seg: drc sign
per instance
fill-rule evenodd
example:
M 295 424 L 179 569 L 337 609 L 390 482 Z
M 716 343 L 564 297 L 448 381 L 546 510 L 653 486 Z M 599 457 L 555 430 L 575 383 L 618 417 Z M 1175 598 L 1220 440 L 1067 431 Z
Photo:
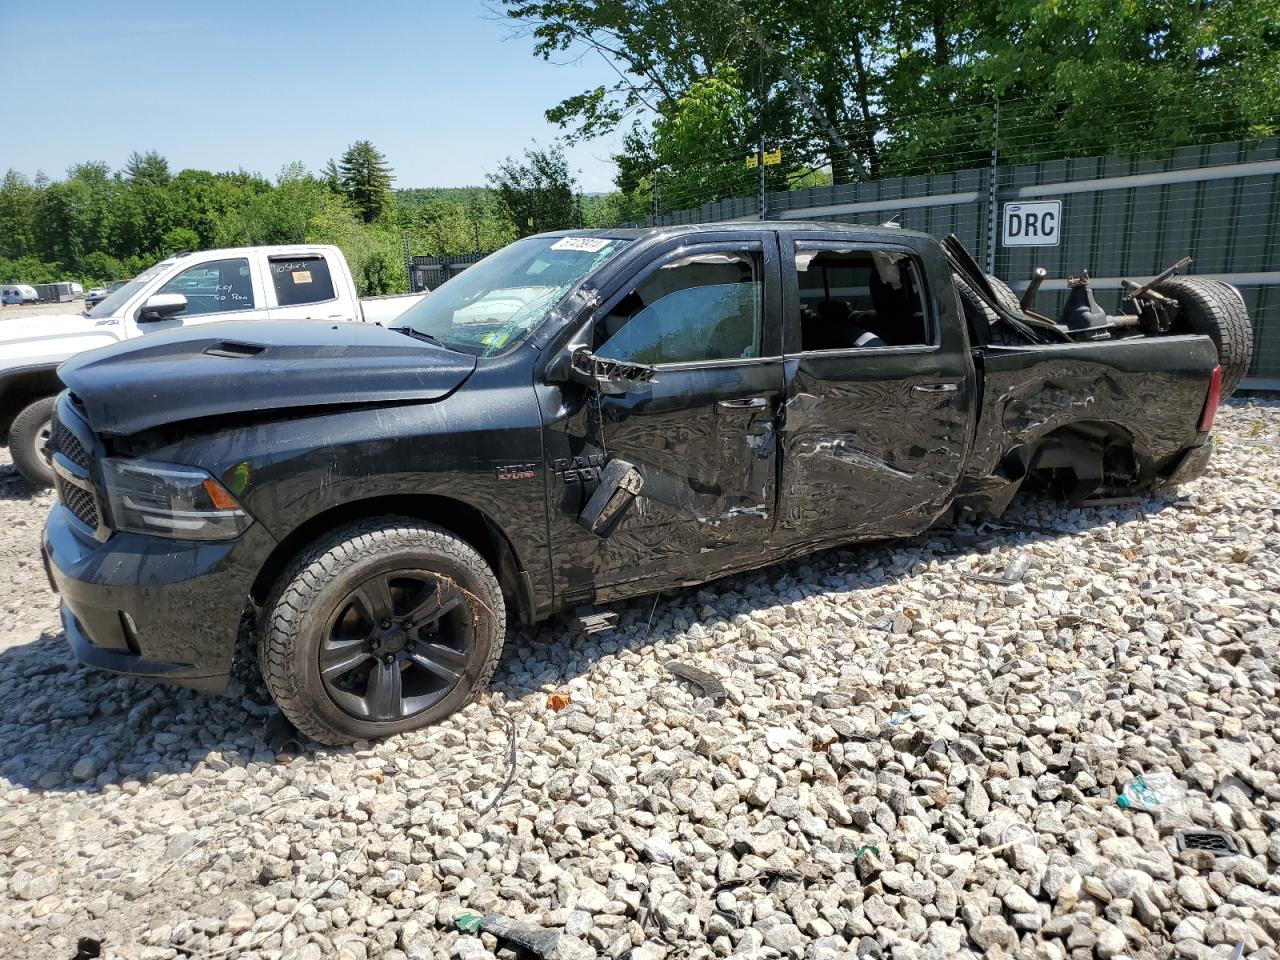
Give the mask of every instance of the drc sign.
M 1058 246 L 1060 239 L 1061 211 L 1061 200 L 1028 202 L 1008 202 L 1004 204 L 1002 240 L 1004 246 Z

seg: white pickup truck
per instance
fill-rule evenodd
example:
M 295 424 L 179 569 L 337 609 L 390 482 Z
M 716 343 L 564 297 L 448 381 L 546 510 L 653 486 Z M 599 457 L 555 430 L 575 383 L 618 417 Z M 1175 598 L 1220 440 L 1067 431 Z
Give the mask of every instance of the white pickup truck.
M 52 472 L 43 453 L 54 397 L 62 388 L 55 369 L 74 354 L 152 332 L 223 320 L 270 319 L 324 320 L 388 324 L 425 294 L 400 295 L 359 300 L 347 261 L 336 246 L 307 244 L 220 249 L 174 255 L 150 268 L 83 313 L 39 314 L 0 321 L 0 443 L 8 443 L 16 470 L 39 486 L 52 484 Z

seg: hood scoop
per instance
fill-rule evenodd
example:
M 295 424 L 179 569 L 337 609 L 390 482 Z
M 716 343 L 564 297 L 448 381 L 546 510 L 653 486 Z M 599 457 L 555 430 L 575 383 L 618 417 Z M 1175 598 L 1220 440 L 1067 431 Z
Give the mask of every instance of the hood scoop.
M 232 359 L 245 359 L 253 357 L 265 351 L 265 346 L 240 342 L 222 341 L 206 347 L 203 353 L 208 356 Z

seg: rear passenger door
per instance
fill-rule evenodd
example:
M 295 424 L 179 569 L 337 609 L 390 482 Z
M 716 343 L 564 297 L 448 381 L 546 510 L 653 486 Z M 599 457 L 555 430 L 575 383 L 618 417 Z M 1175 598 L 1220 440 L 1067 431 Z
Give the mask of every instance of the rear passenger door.
M 924 528 L 947 506 L 966 459 L 975 400 L 973 366 L 951 285 L 936 294 L 925 278 L 950 275 L 937 244 L 905 234 L 897 243 L 862 243 L 832 236 L 781 235 L 781 256 L 783 275 L 786 397 L 780 427 L 782 462 L 778 540 L 809 541 L 815 546 L 866 537 L 909 535 Z
M 285 255 L 266 255 L 266 284 L 272 319 L 304 320 L 351 320 L 356 318 L 349 315 L 355 304 L 344 304 L 339 295 L 338 285 L 339 279 L 326 256 L 321 252 Z

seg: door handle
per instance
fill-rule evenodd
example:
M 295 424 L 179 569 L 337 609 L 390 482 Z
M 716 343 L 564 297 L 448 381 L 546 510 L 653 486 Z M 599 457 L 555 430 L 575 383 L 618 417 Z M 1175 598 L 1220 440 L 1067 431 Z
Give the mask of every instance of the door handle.
M 730 413 L 745 410 L 762 409 L 767 406 L 767 400 L 762 397 L 754 397 L 738 399 L 717 401 L 715 407 L 716 413 Z
M 957 383 L 929 383 L 914 385 L 912 389 L 917 392 L 926 393 L 951 393 L 959 391 Z

